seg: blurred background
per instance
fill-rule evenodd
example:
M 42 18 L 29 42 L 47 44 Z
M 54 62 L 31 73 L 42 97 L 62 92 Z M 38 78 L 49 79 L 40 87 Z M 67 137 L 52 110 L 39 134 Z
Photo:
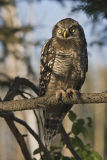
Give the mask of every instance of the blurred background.
M 101 92 L 107 90 L 107 4 L 106 0 L 0 0 L 0 97 L 3 99 L 10 85 L 15 77 L 18 76 L 27 78 L 33 82 L 38 85 L 39 79 L 40 53 L 42 46 L 46 40 L 50 38 L 53 25 L 62 19 L 68 17 L 72 18 L 76 20 L 83 26 L 87 41 L 88 45 L 88 50 L 89 68 L 86 80 L 82 89 L 82 92 Z M 105 160 L 107 159 L 107 121 L 106 117 L 107 109 L 107 104 L 91 104 L 87 105 L 76 105 L 73 109 L 77 113 L 78 117 L 82 117 L 91 116 L 93 119 L 93 127 L 89 133 L 89 143 L 91 143 L 93 147 L 103 158 Z M 15 139 L 4 120 L 0 117 L 0 160 L 22 160 L 24 159 L 19 147 Z M 33 111 L 24 111 L 15 113 L 19 117 L 27 121 L 32 127 L 36 132 L 38 132 L 35 115 L 34 115 Z M 25 129 L 18 125 L 21 133 L 28 135 L 26 139 L 27 145 L 32 155 L 34 149 L 38 147 L 38 145 Z M 70 125 L 67 116 L 63 123 L 67 131 L 69 131 Z M 65 155 L 66 151 L 63 151 Z

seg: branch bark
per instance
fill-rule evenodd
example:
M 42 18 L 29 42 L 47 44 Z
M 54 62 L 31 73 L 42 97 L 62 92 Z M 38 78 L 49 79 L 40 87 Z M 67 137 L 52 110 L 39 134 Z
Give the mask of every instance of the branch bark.
M 75 93 L 70 97 L 66 97 L 61 101 L 56 100 L 56 99 L 55 95 L 52 95 L 40 97 L 28 99 L 18 100 L 6 101 L 0 102 L 0 110 L 3 111 L 16 111 L 29 110 L 41 108 L 45 108 L 46 105 L 49 111 L 50 110 L 52 112 L 56 110 L 54 109 L 56 109 L 58 113 L 58 109 L 60 111 L 62 105 L 80 104 L 84 104 L 97 103 L 107 103 L 107 91 L 104 92 L 100 93 L 78 93 L 80 92 Z M 59 106 L 59 107 L 56 106 L 60 105 Z
M 6 115 L 4 118 L 7 124 L 15 137 L 19 145 L 24 157 L 26 160 L 30 160 L 32 159 L 30 155 L 29 151 L 26 144 L 24 140 L 24 138 L 19 131 L 14 123 L 12 119 L 14 116 L 15 115 L 11 112 L 9 112 L 7 117 Z M 19 87 L 19 80 L 17 77 L 14 81 L 13 85 L 12 85 L 7 93 L 7 94 L 4 99 L 5 102 L 9 102 L 8 101 L 13 99 L 17 94 L 17 90 Z

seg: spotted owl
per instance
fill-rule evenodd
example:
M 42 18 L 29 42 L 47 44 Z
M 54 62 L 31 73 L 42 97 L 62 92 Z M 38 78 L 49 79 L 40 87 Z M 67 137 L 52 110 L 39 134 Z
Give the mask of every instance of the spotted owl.
M 67 97 L 71 91 L 73 94 L 72 90 L 80 90 L 84 82 L 87 70 L 88 70 L 87 46 L 87 45 L 83 29 L 80 24 L 76 21 L 70 18 L 67 18 L 60 21 L 53 27 L 52 34 L 52 38 L 49 39 L 44 45 L 42 49 L 41 56 L 40 77 L 39 90 L 40 88 L 39 95 L 40 96 L 56 94 L 56 99 L 61 97 L 63 98 L 64 93 Z M 53 111 L 48 111 L 47 108 L 44 112 L 44 136 L 46 143 L 52 139 L 56 134 L 60 125 L 66 114 L 72 106 L 66 106 L 64 104 L 61 111 L 57 113 Z

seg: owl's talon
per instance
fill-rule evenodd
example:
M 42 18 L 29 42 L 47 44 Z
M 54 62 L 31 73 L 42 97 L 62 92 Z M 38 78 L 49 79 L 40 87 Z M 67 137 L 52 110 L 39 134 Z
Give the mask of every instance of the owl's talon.
M 62 88 L 60 91 L 59 89 L 56 93 L 56 100 L 61 101 L 63 100 L 64 97 L 65 99 L 66 95 L 66 94 L 64 90 Z
M 78 92 L 78 91 L 71 88 L 69 88 L 66 90 L 66 94 L 69 98 L 73 96 L 72 95 Z

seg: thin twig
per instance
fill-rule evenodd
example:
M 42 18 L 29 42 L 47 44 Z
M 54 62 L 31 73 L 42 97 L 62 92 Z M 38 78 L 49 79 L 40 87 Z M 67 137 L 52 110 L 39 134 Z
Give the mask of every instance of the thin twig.
M 26 160 L 31 160 L 30 153 L 28 158 L 28 154 L 28 151 L 23 137 L 18 130 L 12 120 L 16 121 L 17 122 L 26 127 L 31 134 L 36 140 L 37 141 L 38 141 L 40 148 L 44 153 L 45 158 L 48 160 L 50 160 L 50 156 L 48 151 L 42 143 L 39 137 L 31 128 L 25 121 L 23 121 L 16 117 L 14 115 L 12 112 L 8 114 L 8 111 L 7 113 L 3 113 L 2 115 L 2 112 L 0 116 L 4 117 L 6 121 L 16 138 L 21 148 L 23 154 Z M 14 82 L 10 89 L 9 90 L 5 98 L 6 101 L 9 100 L 13 99 L 15 95 L 16 95 L 20 94 L 19 89 L 19 87 L 23 85 L 24 84 L 25 86 L 25 84 L 30 87 L 31 85 L 31 89 L 33 86 L 33 89 L 36 93 L 37 91 L 36 95 L 37 93 L 38 95 L 37 87 L 34 87 L 33 83 L 26 79 L 17 77 Z M 9 123 L 13 124 L 12 125 L 12 127 L 11 127 Z M 26 152 L 27 152 L 26 154 L 25 156 L 25 151 Z M 9 122 L 7 120 L 8 118 Z M 17 134 L 16 132 L 17 130 Z
M 12 112 L 8 112 L 10 113 L 5 117 L 5 120 L 10 129 L 15 137 L 20 147 L 24 157 L 26 160 L 32 160 L 32 159 L 29 152 L 23 137 L 17 128 L 12 120 L 12 117 L 14 117 L 14 114 Z M 18 79 L 15 79 L 14 83 L 13 84 L 10 88 L 7 94 L 4 99 L 4 101 L 8 101 L 13 99 L 17 94 L 17 88 L 19 88 L 19 83 Z
M 16 120 L 16 122 L 21 124 L 22 125 L 27 128 L 27 129 L 30 133 L 35 139 L 39 144 L 41 148 L 41 149 L 44 153 L 45 158 L 48 160 L 50 160 L 51 159 L 48 151 L 45 147 L 41 141 L 41 140 L 37 134 L 36 135 L 36 131 L 35 133 L 34 130 L 24 121 L 14 116 L 15 117 L 12 117 L 15 122 Z
M 28 87 L 34 91 L 38 96 L 39 94 L 39 88 L 30 81 L 29 80 L 25 78 L 21 78 L 17 77 L 19 80 L 21 85 Z
M 66 132 L 65 131 L 65 130 L 62 124 L 61 124 L 60 128 L 62 136 L 64 142 L 67 146 L 73 155 L 76 159 L 77 160 L 82 160 L 78 155 L 74 149 L 71 143 L 70 142 L 69 138 Z

